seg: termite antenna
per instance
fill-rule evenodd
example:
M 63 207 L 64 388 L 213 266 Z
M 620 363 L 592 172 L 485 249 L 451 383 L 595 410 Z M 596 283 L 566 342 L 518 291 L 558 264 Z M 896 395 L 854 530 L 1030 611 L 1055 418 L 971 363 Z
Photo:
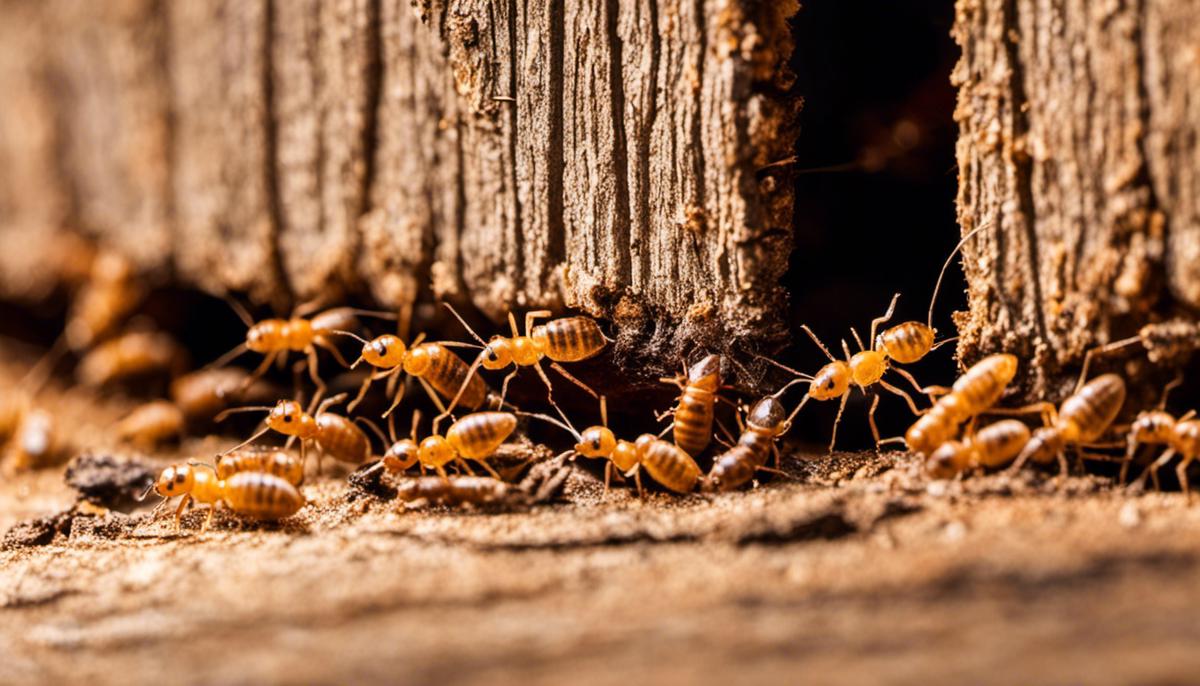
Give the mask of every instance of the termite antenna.
M 443 305 L 460 323 L 469 334 L 483 346 L 486 347 L 487 343 L 475 332 L 449 303 L 443 301 Z
M 255 322 L 253 318 L 243 305 L 227 293 L 224 293 L 223 298 L 243 323 L 249 328 L 253 327 Z
M 358 341 L 364 345 L 370 342 L 368 340 L 354 333 L 348 331 L 340 330 L 332 330 L 331 333 L 345 336 L 350 337 Z
M 148 485 L 136 498 L 136 502 L 143 502 L 149 494 L 155 485 L 155 481 L 152 479 Z
M 272 411 L 275 407 L 267 406 L 244 406 L 246 407 L 230 408 L 224 410 L 214 417 L 214 422 L 219 423 L 224 421 L 229 415 L 237 413 L 259 411 Z
M 578 442 L 582 442 L 582 437 L 574 427 L 564 423 L 550 416 L 539 413 L 533 413 L 521 411 L 514 411 L 513 414 L 520 416 L 538 419 L 559 427 L 571 434 Z
M 353 418 L 353 422 L 361 423 L 371 429 L 380 440 L 382 445 L 386 448 L 389 444 L 387 438 L 377 424 L 365 417 L 360 416 Z
M 248 350 L 248 345 L 244 342 L 239 344 L 202 368 L 205 370 L 223 367 L 228 364 Z
M 340 330 L 333 330 L 332 333 L 353 338 L 364 345 L 370 344 L 368 340 L 358 335 L 348 331 Z M 361 353 L 356 360 L 349 366 L 349 369 L 354 370 L 364 359 Z
M 270 431 L 270 427 L 266 427 L 253 435 L 241 443 L 233 447 L 219 453 L 218 454 L 218 459 L 223 456 L 227 455 L 248 445 Z
M 770 397 L 776 399 L 780 398 L 791 386 L 803 383 L 811 383 L 813 378 L 809 377 L 810 378 L 798 378 L 789 382 L 777 391 L 769 396 Z
M 65 334 L 60 334 L 51 347 L 25 375 L 18 384 L 21 388 L 26 389 L 26 393 L 31 396 L 37 394 L 49 380 L 54 369 L 63 354 L 67 349 L 67 342 Z
M 953 259 L 961 250 L 970 239 L 978 233 L 994 225 L 990 220 L 973 229 L 963 236 L 945 261 L 934 288 L 929 307 L 927 322 L 927 326 L 933 330 L 932 319 L 939 290 L 946 272 Z
M 814 377 L 799 371 L 770 358 L 758 354 L 754 354 L 755 357 L 770 364 L 786 371 L 792 374 L 802 381 L 812 381 Z

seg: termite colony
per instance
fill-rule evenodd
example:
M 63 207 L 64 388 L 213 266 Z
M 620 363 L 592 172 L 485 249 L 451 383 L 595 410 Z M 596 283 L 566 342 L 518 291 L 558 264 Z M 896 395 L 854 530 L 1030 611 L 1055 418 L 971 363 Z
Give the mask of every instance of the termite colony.
M 1120 463 L 1119 483 L 1125 483 L 1135 462 L 1145 467 L 1135 483 L 1159 485 L 1159 471 L 1178 456 L 1175 472 L 1184 491 L 1190 493 L 1187 468 L 1200 454 L 1200 422 L 1193 411 L 1178 417 L 1165 411 L 1166 399 L 1125 426 L 1114 425 L 1127 397 L 1124 379 L 1112 372 L 1088 378 L 1092 361 L 1141 347 L 1151 362 L 1184 358 L 1197 347 L 1198 325 L 1177 321 L 1147 325 L 1136 336 L 1089 351 L 1073 393 L 1057 405 L 1046 401 L 1011 409 L 999 405 L 1020 370 L 1017 356 L 998 352 L 974 362 L 950 387 L 922 386 L 905 366 L 919 361 L 953 338 L 939 340 L 933 324 L 934 301 L 947 268 L 938 277 L 926 320 L 889 325 L 900 294 L 871 325 L 865 342 L 851 326 L 857 353 L 842 339 L 840 360 L 807 325 L 799 326 L 829 361 L 810 375 L 763 356 L 792 377 L 777 390 L 748 404 L 725 385 L 728 357 L 702 353 L 678 376 L 659 380 L 677 391 L 669 409 L 657 415 L 662 431 L 621 437 L 609 426 L 608 401 L 562 366 L 598 357 L 611 342 L 598 321 L 586 316 L 555 317 L 547 310 L 526 313 L 523 331 L 510 312 L 508 333 L 483 340 L 447 305 L 475 342 L 426 340 L 424 333 L 406 344 L 407 315 L 342 307 L 301 306 L 288 318 L 256 321 L 237 302 L 229 301 L 246 326 L 244 341 L 202 368 L 185 373 L 187 354 L 170 336 L 134 319 L 146 292 L 128 263 L 116 255 L 94 249 L 87 259 L 63 263 L 64 278 L 75 284 L 65 327 L 55 346 L 0 404 L 0 440 L 5 440 L 8 470 L 43 466 L 66 449 L 54 427 L 55 413 L 35 400 L 62 354 L 77 354 L 76 377 L 81 384 L 97 389 L 155 374 L 169 377 L 167 397 L 139 406 L 112 427 L 116 439 L 146 453 L 183 436 L 207 433 L 233 413 L 263 412 L 261 428 L 231 449 L 169 466 L 145 489 L 162 497 L 157 513 L 176 497 L 175 527 L 192 502 L 209 506 L 202 530 L 207 530 L 219 505 L 247 519 L 279 520 L 304 508 L 308 455 L 315 455 L 315 473 L 324 473 L 324 456 L 374 475 L 386 474 L 400 504 L 484 505 L 532 502 L 529 493 L 497 470 L 495 454 L 527 419 L 562 428 L 573 440 L 563 459 L 602 460 L 605 493 L 619 480 L 645 495 L 644 476 L 671 493 L 718 493 L 756 485 L 764 473 L 781 473 L 781 442 L 808 401 L 839 401 L 827 450 L 833 451 L 842 414 L 855 389 L 871 397 L 868 419 L 876 447 L 901 442 L 933 479 L 961 478 L 973 472 L 1055 465 L 1062 476 L 1071 469 L 1067 456 Z M 556 400 L 543 363 L 588 393 L 598 405 L 600 424 L 579 430 Z M 519 408 L 507 399 L 510 383 L 522 367 L 534 367 L 554 415 Z M 882 390 L 902 398 L 915 419 L 902 437 L 881 439 L 875 420 Z M 412 408 L 409 436 L 397 437 L 395 422 L 409 383 L 419 383 L 438 413 L 423 431 L 420 410 Z M 319 366 L 323 350 L 341 367 L 360 373 L 345 392 L 330 393 Z M 297 352 L 291 397 L 265 375 Z M 399 322 L 396 333 L 372 334 L 364 320 Z M 252 372 L 229 365 L 246 352 L 263 356 Z M 362 347 L 351 363 L 337 345 L 352 339 Z M 371 388 L 384 380 L 379 406 L 367 417 Z M 258 445 L 259 439 L 272 433 L 287 441 L 281 448 Z M 484 372 L 508 370 L 496 392 Z M 1140 459 L 1143 445 L 1161 448 L 1156 459 Z M 731 405 L 736 433 L 720 420 Z M 966 234 L 946 263 L 977 233 L 986 225 Z M 889 382 L 888 371 L 902 378 L 911 391 Z M 796 384 L 806 388 L 799 399 L 787 397 Z

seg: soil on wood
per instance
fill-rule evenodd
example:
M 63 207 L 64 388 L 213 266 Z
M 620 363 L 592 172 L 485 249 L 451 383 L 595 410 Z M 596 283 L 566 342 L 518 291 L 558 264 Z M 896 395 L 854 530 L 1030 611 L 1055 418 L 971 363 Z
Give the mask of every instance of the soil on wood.
M 396 506 L 386 482 L 346 471 L 310 479 L 302 489 L 310 504 L 294 517 L 275 525 L 252 524 L 219 511 L 209 532 L 198 533 L 205 512 L 192 510 L 177 533 L 169 516 L 151 518 L 149 503 L 130 510 L 127 495 L 144 485 L 145 475 L 173 460 L 209 455 L 226 443 L 192 439 L 161 455 L 139 455 L 114 445 L 106 429 L 133 401 L 49 388 L 38 403 L 55 409 L 75 452 L 91 456 L 64 466 L 6 475 L 0 483 L 0 528 L 7 531 L 0 557 L 0 600 L 7 630 L 0 633 L 0 682 L 124 683 L 235 683 L 429 682 L 438 683 L 727 683 L 732 680 L 860 682 L 1157 682 L 1195 673 L 1200 628 L 1191 609 L 1200 601 L 1200 513 L 1177 494 L 1130 496 L 1098 477 L 1070 478 L 1061 489 L 1038 474 L 930 483 L 905 454 L 792 455 L 784 464 L 789 474 L 752 490 L 710 497 L 651 493 L 641 501 L 625 486 L 606 492 L 591 465 L 577 465 L 559 497 L 481 510 Z M 19 370 L 4 366 L 0 378 L 9 389 Z M 528 443 L 508 448 L 530 454 Z

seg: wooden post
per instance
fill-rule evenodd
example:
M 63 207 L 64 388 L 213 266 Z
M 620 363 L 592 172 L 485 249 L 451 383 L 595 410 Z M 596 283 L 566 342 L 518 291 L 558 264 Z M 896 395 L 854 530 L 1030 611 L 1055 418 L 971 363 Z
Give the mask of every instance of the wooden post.
M 1023 358 L 1026 395 L 1055 398 L 1065 395 L 1088 348 L 1135 334 L 1143 324 L 1179 317 L 1192 322 L 1200 305 L 1200 98 L 1200 5 L 1186 0 L 1149 0 L 1130 4 L 1018 0 L 959 0 L 954 34 L 964 53 L 952 77 L 959 88 L 959 215 L 964 231 L 992 221 L 994 228 L 980 233 L 964 252 L 971 310 L 962 319 L 960 352 L 967 362 L 996 349 L 1016 352 Z
M 0 159 L 7 163 L 0 189 L 0 248 L 61 227 L 81 231 L 136 257 L 138 264 L 216 293 L 231 289 L 284 310 L 290 302 L 368 294 L 392 308 L 440 299 L 471 304 L 499 323 L 510 309 L 575 307 L 616 323 L 620 349 L 659 369 L 676 369 L 681 356 L 698 348 L 719 351 L 781 335 L 784 294 L 779 284 L 791 245 L 791 184 L 785 160 L 793 150 L 797 101 L 790 93 L 791 0 L 524 0 L 230 0 L 28 3 L 0 0 L 0 88 L 20 107 L 0 110 Z M 12 295 L 38 276 L 9 272 L 0 285 Z

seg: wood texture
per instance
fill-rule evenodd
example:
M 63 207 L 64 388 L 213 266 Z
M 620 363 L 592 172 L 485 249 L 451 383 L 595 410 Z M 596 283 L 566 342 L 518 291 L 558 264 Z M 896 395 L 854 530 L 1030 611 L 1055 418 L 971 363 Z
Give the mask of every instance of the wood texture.
M 41 5 L 5 0 L 19 21 L 5 22 L 0 50 L 0 83 L 18 104 L 0 116 L 0 156 L 12 171 L 0 178 L 0 240 L 19 240 L 26 226 L 79 230 L 134 256 L 146 270 L 171 266 L 183 281 L 216 293 L 235 290 L 280 309 L 304 300 L 354 298 L 366 293 L 390 308 L 445 299 L 473 306 L 499 323 L 511 309 L 574 307 L 616 321 L 621 349 L 671 361 L 699 346 L 721 349 L 778 335 L 784 294 L 778 285 L 790 250 L 791 192 L 786 166 L 763 168 L 790 155 L 795 137 L 788 19 L 797 3 L 760 0 L 316 0 L 52 2 Z M 27 276 L 6 270 L 3 286 L 12 295 Z
M 1020 353 L 1027 362 L 1027 391 L 1034 395 L 1061 396 L 1088 347 L 1133 335 L 1142 324 L 1176 316 L 1192 317 L 1200 302 L 1200 225 L 1197 211 L 1200 111 L 1193 102 L 1200 59 L 1200 18 L 1196 4 L 1179 0 L 1090 3 L 1067 0 L 959 0 L 954 34 L 964 53 L 953 77 L 960 90 L 956 118 L 962 130 L 957 148 L 960 175 L 959 214 L 964 231 L 991 222 L 965 249 L 971 311 L 963 318 L 961 352 L 967 360 L 1000 348 Z

